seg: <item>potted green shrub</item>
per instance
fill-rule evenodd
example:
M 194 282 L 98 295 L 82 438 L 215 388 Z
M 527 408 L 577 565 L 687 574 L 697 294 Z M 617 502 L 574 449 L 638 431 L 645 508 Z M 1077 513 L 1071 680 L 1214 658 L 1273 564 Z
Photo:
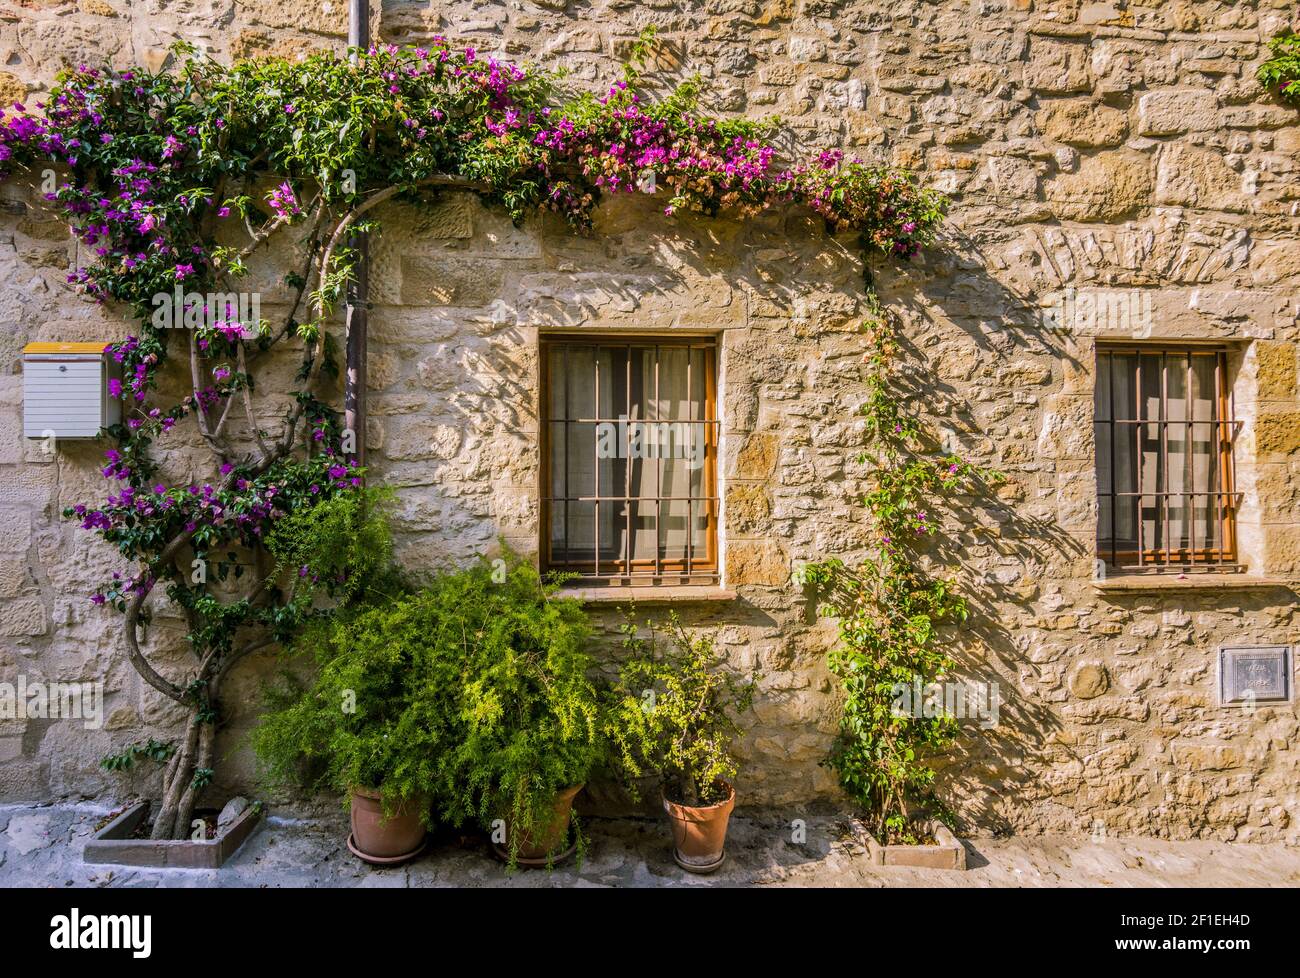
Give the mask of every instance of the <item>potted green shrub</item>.
M 307 685 L 288 674 L 265 694 L 269 708 L 251 737 L 263 774 L 271 783 L 291 783 L 344 794 L 351 804 L 350 850 L 366 861 L 383 864 L 407 860 L 423 849 L 437 764 L 454 729 L 454 667 L 432 655 L 425 636 L 437 622 L 438 608 L 407 584 L 393 567 L 389 517 L 393 495 L 385 489 L 368 489 L 283 519 L 267 544 L 277 563 L 275 578 L 292 580 L 292 595 L 285 601 L 309 622 L 286 651 L 289 656 L 315 659 L 315 669 Z
M 662 631 L 649 622 L 649 639 L 641 639 L 630 616 L 623 626 L 624 646 L 630 657 L 621 663 L 606 726 L 616 760 L 634 796 L 639 795 L 638 781 L 649 775 L 657 778 L 673 835 L 675 860 L 684 870 L 706 874 L 719 868 L 725 859 L 725 838 L 736 795 L 733 782 L 738 767 L 729 747 L 739 732 L 737 716 L 751 707 L 755 678 L 743 681 L 727 669 L 710 633 L 690 634 L 673 613 Z
M 571 813 L 574 799 L 604 755 L 599 699 L 588 674 L 593 666 L 586 648 L 591 626 L 577 601 L 557 597 L 531 565 L 508 553 L 503 560 L 439 579 L 433 586 L 448 616 L 448 626 L 436 639 L 459 664 L 457 738 L 445 760 L 440 795 L 443 816 L 452 823 L 478 822 L 490 831 L 498 853 L 511 864 L 550 865 L 584 845 Z
M 347 845 L 359 858 L 377 864 L 397 863 L 416 856 L 423 847 L 435 786 L 442 782 L 440 763 L 454 743 L 457 729 L 456 663 L 439 654 L 428 635 L 446 623 L 439 602 L 426 591 L 394 594 L 389 601 L 351 608 L 304 632 L 296 647 L 313 651 L 318 671 L 308 687 L 283 686 L 268 693 L 271 709 L 252 736 L 264 772 L 272 782 L 296 781 L 314 789 L 330 789 L 344 794 L 350 799 L 352 832 Z

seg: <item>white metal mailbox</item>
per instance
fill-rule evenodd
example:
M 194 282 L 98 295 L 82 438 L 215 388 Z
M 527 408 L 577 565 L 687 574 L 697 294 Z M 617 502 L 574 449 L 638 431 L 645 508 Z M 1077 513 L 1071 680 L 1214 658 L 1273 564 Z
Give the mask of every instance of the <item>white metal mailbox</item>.
M 117 364 L 107 356 L 108 342 L 36 342 L 27 344 L 23 352 L 24 384 L 24 435 L 28 438 L 90 438 L 121 419 L 121 401 L 109 394 L 109 379 L 118 375 Z

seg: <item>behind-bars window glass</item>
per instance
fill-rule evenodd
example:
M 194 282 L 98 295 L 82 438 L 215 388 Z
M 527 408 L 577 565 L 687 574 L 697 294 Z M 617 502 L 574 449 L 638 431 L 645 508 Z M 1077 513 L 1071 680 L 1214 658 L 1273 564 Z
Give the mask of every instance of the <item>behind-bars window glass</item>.
M 585 580 L 615 584 L 672 584 L 717 582 L 717 480 L 716 349 L 712 339 L 647 339 L 548 337 L 543 342 L 544 481 L 543 548 L 549 569 L 577 573 Z
M 1121 570 L 1237 570 L 1234 522 L 1237 498 L 1233 481 L 1233 446 L 1237 430 L 1228 383 L 1226 351 L 1218 349 L 1194 348 L 1098 347 L 1094 413 L 1099 500 L 1098 557 Z

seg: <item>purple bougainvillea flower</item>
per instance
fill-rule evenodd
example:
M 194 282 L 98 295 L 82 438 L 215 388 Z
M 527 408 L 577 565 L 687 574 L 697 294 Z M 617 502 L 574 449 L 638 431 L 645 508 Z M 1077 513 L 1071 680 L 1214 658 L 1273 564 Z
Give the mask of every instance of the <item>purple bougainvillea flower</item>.
M 286 180 L 268 194 L 267 199 L 270 206 L 282 217 L 290 216 L 301 213 L 292 187 Z

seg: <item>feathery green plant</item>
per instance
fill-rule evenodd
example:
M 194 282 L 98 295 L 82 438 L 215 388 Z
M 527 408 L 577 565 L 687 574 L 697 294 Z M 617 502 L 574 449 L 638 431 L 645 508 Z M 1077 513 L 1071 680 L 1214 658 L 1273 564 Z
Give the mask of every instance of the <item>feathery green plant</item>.
M 691 635 L 674 612 L 662 627 L 648 621 L 649 639 L 641 639 L 631 611 L 620 629 L 631 656 L 621 665 L 606 726 L 616 764 L 628 780 L 629 787 L 636 795 L 636 780 L 652 773 L 660 779 L 666 798 L 688 806 L 707 806 L 726 800 L 738 767 L 729 747 L 740 731 L 735 718 L 752 706 L 756 676 L 745 682 L 726 668 L 725 657 L 716 650 L 714 637 L 707 632 Z

